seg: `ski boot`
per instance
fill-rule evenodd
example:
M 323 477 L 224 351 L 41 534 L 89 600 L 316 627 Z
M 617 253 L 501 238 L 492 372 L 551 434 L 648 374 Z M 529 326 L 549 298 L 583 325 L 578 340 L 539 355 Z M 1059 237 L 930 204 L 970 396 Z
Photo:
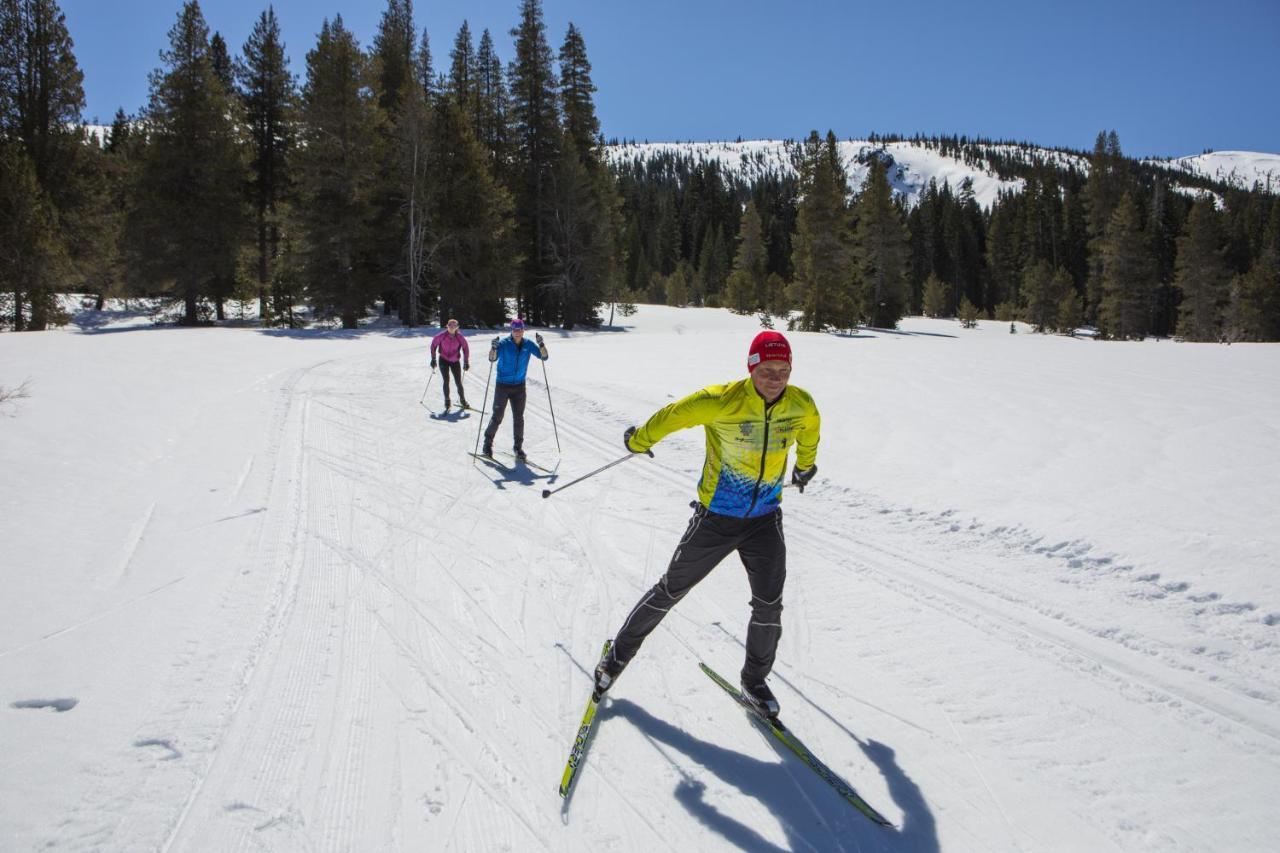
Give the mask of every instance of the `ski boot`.
M 625 668 L 625 664 L 618 661 L 612 649 L 602 658 L 595 670 L 593 696 L 598 702 L 610 688 Z
M 780 709 L 778 701 L 763 679 L 755 680 L 748 680 L 744 679 L 741 684 L 743 698 L 761 715 L 768 718 L 774 718 L 778 716 Z
M 491 440 L 485 440 L 482 448 L 481 455 L 486 457 L 493 458 L 493 448 Z
M 513 452 L 515 457 L 518 461 L 523 462 L 527 461 L 527 456 L 520 445 L 513 448 Z

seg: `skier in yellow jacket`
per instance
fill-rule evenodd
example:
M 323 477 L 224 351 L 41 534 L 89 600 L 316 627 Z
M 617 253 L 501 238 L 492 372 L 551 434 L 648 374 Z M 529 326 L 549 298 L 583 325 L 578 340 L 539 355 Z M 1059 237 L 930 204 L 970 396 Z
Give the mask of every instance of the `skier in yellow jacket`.
M 780 502 L 789 450 L 793 444 L 798 448 L 790 482 L 802 492 L 816 472 L 816 455 L 820 431 L 820 415 L 809 393 L 790 385 L 791 349 L 784 335 L 766 330 L 755 337 L 748 352 L 748 378 L 705 388 L 658 411 L 641 428 L 627 428 L 623 439 L 630 452 L 643 453 L 672 432 L 694 426 L 705 427 L 706 454 L 693 515 L 663 577 L 636 604 L 621 627 L 611 649 L 595 670 L 596 695 L 606 692 L 669 610 L 731 552 L 737 551 L 746 570 L 752 594 L 745 663 L 740 675 L 744 694 L 764 715 L 777 716 L 778 703 L 765 681 L 772 668 L 780 635 L 786 553 Z

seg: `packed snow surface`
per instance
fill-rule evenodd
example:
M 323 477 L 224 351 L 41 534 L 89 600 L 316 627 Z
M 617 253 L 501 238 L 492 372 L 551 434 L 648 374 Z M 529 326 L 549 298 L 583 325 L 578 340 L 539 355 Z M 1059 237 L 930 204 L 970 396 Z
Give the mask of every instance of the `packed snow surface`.
M 645 306 L 611 330 L 545 332 L 552 360 L 531 366 L 526 449 L 539 468 L 474 462 L 479 414 L 441 412 L 440 380 L 427 369 L 428 330 L 286 331 L 157 328 L 101 314 L 63 332 L 0 335 L 0 388 L 28 387 L 0 413 L 0 850 L 429 850 L 1274 851 L 1275 791 L 1280 790 L 1280 346 L 1100 342 L 919 319 L 851 335 L 792 333 L 796 384 L 812 392 L 824 416 L 817 477 L 806 493 L 785 492 L 788 573 L 784 633 L 772 682 L 791 729 L 896 825 L 876 828 L 758 729 L 696 667 L 700 659 L 729 676 L 740 667 L 749 595 L 740 563 L 730 557 L 673 610 L 611 692 L 572 799 L 563 804 L 555 790 L 588 693 L 595 656 L 643 591 L 658 580 L 686 524 L 703 450 L 698 429 L 672 435 L 654 450 L 543 500 L 540 494 L 623 455 L 622 431 L 683 394 L 742 376 L 756 321 L 721 311 Z M 483 402 L 488 332 L 474 331 L 468 399 Z

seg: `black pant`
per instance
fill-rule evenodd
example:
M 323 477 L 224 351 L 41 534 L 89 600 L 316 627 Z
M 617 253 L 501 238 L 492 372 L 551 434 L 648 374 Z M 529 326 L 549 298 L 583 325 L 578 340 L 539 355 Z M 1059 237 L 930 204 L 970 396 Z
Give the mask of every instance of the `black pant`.
M 447 406 L 450 402 L 450 375 L 452 374 L 461 403 L 465 406 L 466 402 L 465 394 L 463 390 L 461 365 L 459 361 L 450 361 L 442 357 L 439 361 L 443 384 L 444 401 Z
M 745 519 L 712 513 L 695 501 L 695 511 L 664 575 L 640 600 L 628 616 L 615 640 L 614 653 L 619 661 L 625 664 L 635 655 L 643 641 L 657 626 L 671 608 L 730 553 L 736 549 L 746 570 L 751 591 L 751 617 L 747 632 L 745 663 L 741 674 L 745 682 L 761 681 L 771 671 L 781 633 L 782 596 L 786 573 L 786 552 L 781 509 L 767 516 Z
M 496 383 L 491 421 L 485 431 L 485 444 L 490 447 L 504 418 L 504 413 L 508 402 L 510 401 L 513 417 L 514 449 L 522 450 L 524 429 L 524 412 L 526 400 L 526 387 L 523 383 L 518 385 L 511 385 Z

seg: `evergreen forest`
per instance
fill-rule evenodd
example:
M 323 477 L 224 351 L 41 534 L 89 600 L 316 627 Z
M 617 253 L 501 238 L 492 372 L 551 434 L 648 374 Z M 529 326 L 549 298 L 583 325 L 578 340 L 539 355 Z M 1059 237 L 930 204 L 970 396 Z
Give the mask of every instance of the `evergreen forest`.
M 872 135 L 859 160 L 867 178 L 853 188 L 832 132 L 786 143 L 789 167 L 736 172 L 676 151 L 641 158 L 602 134 L 585 37 L 572 23 L 553 46 L 539 0 L 518 0 L 508 50 L 487 29 L 476 37 L 465 20 L 450 41 L 432 41 L 414 22 L 412 0 L 388 0 L 372 43 L 361 45 L 339 16 L 326 20 L 301 68 L 291 68 L 275 11 L 268 5 L 239 49 L 210 29 L 197 0 L 180 3 L 139 113 L 120 111 L 100 133 L 84 118 L 83 74 L 57 0 L 0 0 L 0 328 L 35 332 L 66 322 L 61 294 L 154 301 L 185 326 L 226 321 L 230 304 L 254 304 L 256 322 L 285 328 L 325 322 L 353 329 L 373 310 L 412 328 L 456 317 L 465 327 L 495 327 L 516 313 L 533 325 L 571 328 L 609 323 L 639 302 L 720 307 L 808 331 L 894 326 L 905 315 L 1025 321 L 1038 331 L 1071 333 L 1085 325 L 1114 340 L 1170 335 L 1193 341 L 1280 341 L 1280 198 L 1270 186 L 1241 187 L 1125 156 L 1115 131 L 1100 131 L 1091 152 L 970 138 Z M 911 202 L 893 190 L 894 159 L 888 145 L 907 141 L 1021 185 L 983 208 L 969 183 L 930 185 Z

